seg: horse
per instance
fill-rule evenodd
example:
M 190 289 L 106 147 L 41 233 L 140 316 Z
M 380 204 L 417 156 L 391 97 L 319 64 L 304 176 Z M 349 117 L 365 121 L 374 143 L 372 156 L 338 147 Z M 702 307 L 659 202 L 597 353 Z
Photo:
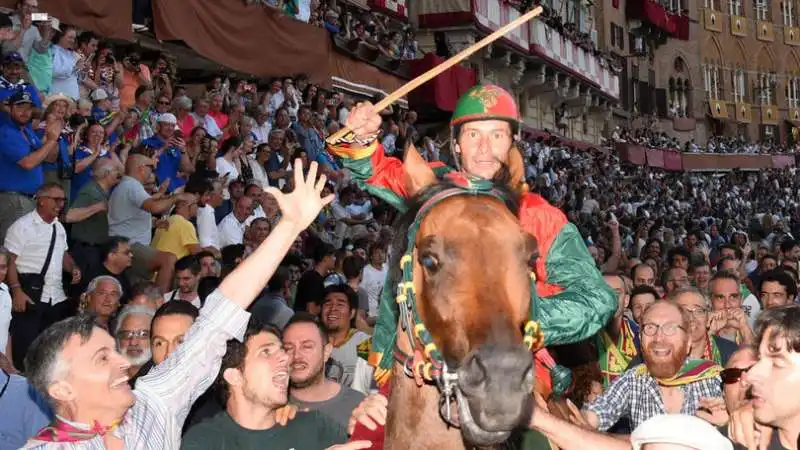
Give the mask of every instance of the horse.
M 398 318 L 384 444 L 385 449 L 429 449 L 444 450 L 494 446 L 506 443 L 514 430 L 525 426 L 533 411 L 532 392 L 534 380 L 532 348 L 541 345 L 542 336 L 534 316 L 535 277 L 531 268 L 537 254 L 537 242 L 533 236 L 523 231 L 517 217 L 519 196 L 502 184 L 473 179 L 457 172 L 450 181 L 440 182 L 412 146 L 407 150 L 405 161 L 406 185 L 410 195 L 407 212 L 398 219 L 387 287 L 398 286 L 396 301 Z

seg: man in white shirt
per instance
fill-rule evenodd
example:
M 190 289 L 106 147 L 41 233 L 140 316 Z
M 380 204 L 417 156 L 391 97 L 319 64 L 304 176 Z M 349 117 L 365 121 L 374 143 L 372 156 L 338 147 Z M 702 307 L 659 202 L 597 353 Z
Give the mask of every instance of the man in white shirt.
M 7 232 L 4 245 L 8 250 L 8 285 L 12 292 L 13 310 L 11 326 L 12 344 L 12 355 L 16 366 L 21 369 L 28 348 L 39 333 L 54 323 L 68 316 L 72 312 L 62 285 L 62 271 L 72 272 L 72 284 L 79 282 L 81 274 L 68 252 L 67 237 L 65 229 L 58 219 L 66 200 L 65 193 L 58 183 L 49 183 L 42 186 L 36 193 L 36 209 L 14 222 Z
M 222 202 L 221 190 L 222 192 L 221 182 L 217 181 L 213 182 L 206 180 L 192 180 L 186 185 L 185 192 L 195 194 L 198 199 L 198 208 L 196 218 L 196 229 L 198 234 L 199 246 L 207 250 L 216 249 L 215 257 L 220 257 L 219 251 L 221 248 L 218 229 L 215 216 L 215 208 L 219 206 Z
M 238 199 L 234 205 L 233 211 L 230 213 L 220 222 L 219 227 L 220 244 L 222 248 L 230 245 L 239 244 L 243 244 L 246 229 L 254 218 L 252 215 L 253 209 L 253 201 L 251 197 L 243 196 Z
M 210 106 L 209 99 L 201 98 L 196 101 L 195 106 L 195 110 L 191 115 L 198 126 L 202 126 L 206 131 L 209 136 L 216 138 L 220 138 L 223 134 L 216 122 L 208 113 Z
M 178 301 L 187 301 L 199 309 L 202 305 L 197 289 L 200 276 L 201 268 L 199 263 L 195 255 L 189 255 L 178 260 L 175 265 L 175 283 L 178 288 L 165 294 L 164 297 L 167 302 L 175 300 Z
M 272 129 L 272 125 L 270 121 L 270 117 L 268 109 L 263 105 L 257 106 L 257 112 L 255 116 L 256 125 L 253 127 L 252 132 L 255 138 L 255 144 L 258 145 L 268 142 L 269 136 Z

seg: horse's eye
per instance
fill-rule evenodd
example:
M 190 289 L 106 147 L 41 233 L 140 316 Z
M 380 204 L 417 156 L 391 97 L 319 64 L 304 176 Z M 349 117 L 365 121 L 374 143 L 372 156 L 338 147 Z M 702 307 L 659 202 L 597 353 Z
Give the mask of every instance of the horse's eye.
M 431 272 L 436 272 L 439 267 L 439 262 L 435 255 L 429 254 L 423 254 L 420 258 L 420 264 L 427 270 Z

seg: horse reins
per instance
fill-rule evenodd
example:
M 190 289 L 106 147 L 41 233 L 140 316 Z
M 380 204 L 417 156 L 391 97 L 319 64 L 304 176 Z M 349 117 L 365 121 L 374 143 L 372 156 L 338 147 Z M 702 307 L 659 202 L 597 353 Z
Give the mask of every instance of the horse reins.
M 414 256 L 416 235 L 423 220 L 435 205 L 448 198 L 465 195 L 486 196 L 499 200 L 505 204 L 507 199 L 502 192 L 492 186 L 491 182 L 470 178 L 459 180 L 466 185 L 446 189 L 434 195 L 420 207 L 408 231 L 407 249 L 400 261 L 402 280 L 398 285 L 395 300 L 398 305 L 400 316 L 400 323 L 414 354 L 409 355 L 395 343 L 393 353 L 396 362 L 401 364 L 406 375 L 414 379 L 419 387 L 426 383 L 437 385 L 440 392 L 440 413 L 449 426 L 459 427 L 452 422 L 451 407 L 453 400 L 459 401 L 456 393 L 458 374 L 449 369 L 431 334 L 425 326 L 419 314 L 414 283 Z M 529 350 L 533 351 L 543 347 L 544 336 L 537 320 L 536 300 L 536 274 L 530 272 L 530 299 L 529 318 L 524 327 L 523 342 Z

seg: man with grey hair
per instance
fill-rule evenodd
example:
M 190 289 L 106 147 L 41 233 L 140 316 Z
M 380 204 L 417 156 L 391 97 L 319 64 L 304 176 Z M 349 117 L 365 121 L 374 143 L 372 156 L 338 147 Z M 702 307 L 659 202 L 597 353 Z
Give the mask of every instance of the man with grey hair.
M 255 138 L 255 144 L 258 145 L 268 142 L 269 136 L 272 129 L 272 123 L 269 121 L 270 117 L 267 107 L 263 105 L 259 105 L 256 109 L 255 118 L 254 116 L 255 124 L 252 131 Z
M 122 285 L 117 279 L 109 275 L 102 275 L 95 278 L 89 283 L 86 291 L 81 297 L 80 312 L 88 312 L 94 315 L 97 326 L 109 331 L 111 318 L 115 315 L 119 307 L 119 303 L 123 293 Z
M 736 351 L 737 345 L 733 342 L 715 335 L 709 328 L 710 323 L 709 316 L 711 309 L 710 301 L 697 289 L 693 287 L 682 287 L 669 294 L 669 300 L 675 303 L 691 315 L 690 337 L 691 343 L 690 358 L 711 360 L 722 366 L 726 364 L 731 355 Z
M 65 221 L 73 224 L 71 231 L 72 247 L 72 252 L 77 264 L 85 272 L 93 271 L 102 264 L 101 247 L 109 237 L 109 228 L 107 215 L 109 195 L 112 188 L 118 184 L 121 178 L 122 168 L 114 161 L 108 158 L 98 158 L 92 165 L 92 179 L 81 189 L 66 214 Z
M 209 136 L 216 138 L 220 138 L 223 134 L 222 130 L 219 127 L 214 119 L 209 113 L 210 103 L 208 99 L 200 98 L 195 102 L 194 111 L 191 116 L 194 120 L 196 126 L 200 126 L 204 128 Z
M 139 305 L 128 305 L 122 309 L 116 320 L 115 335 L 118 350 L 131 364 L 127 374 L 132 377 L 137 373 L 141 367 L 151 359 L 150 337 L 151 325 L 155 313 L 150 307 Z
M 81 273 L 68 252 L 66 231 L 58 219 L 66 200 L 65 192 L 58 183 L 47 183 L 38 189 L 36 197 L 36 209 L 17 220 L 8 230 L 4 246 L 9 250 L 8 267 L 8 286 L 11 291 L 13 308 L 11 328 L 12 342 L 12 355 L 16 366 L 20 368 L 28 348 L 39 333 L 54 323 L 68 316 L 71 309 L 62 282 L 62 272 L 72 272 L 72 284 L 80 283 Z

